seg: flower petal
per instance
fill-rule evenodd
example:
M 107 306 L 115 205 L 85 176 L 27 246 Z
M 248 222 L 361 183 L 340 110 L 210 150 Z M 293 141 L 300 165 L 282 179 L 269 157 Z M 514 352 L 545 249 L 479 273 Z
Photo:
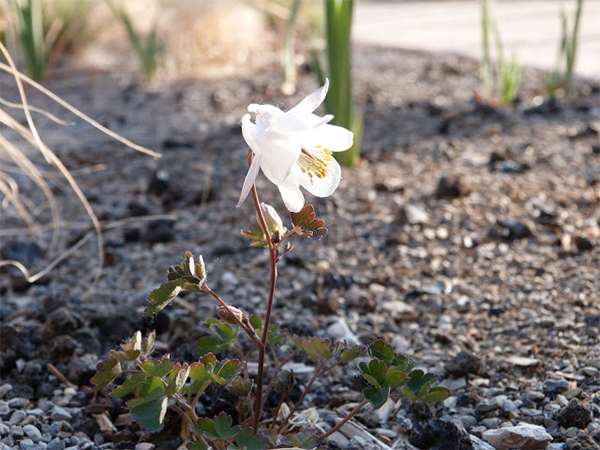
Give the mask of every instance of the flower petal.
M 258 128 L 263 131 L 268 131 L 276 124 L 278 120 L 285 113 L 278 108 L 272 105 L 253 105 L 256 106 L 255 111 L 256 115 L 256 124 Z
M 294 177 L 299 181 L 300 185 L 312 194 L 318 197 L 328 197 L 336 190 L 339 185 L 341 178 L 341 169 L 339 163 L 334 160 L 327 165 L 328 172 L 327 176 L 320 178 L 316 176 L 310 177 L 305 173 L 302 173 L 299 169 L 298 171 L 294 170 Z
M 287 133 L 294 132 L 303 132 L 311 130 L 326 124 L 333 119 L 334 115 L 327 115 L 323 117 L 320 117 L 314 114 L 300 114 L 284 113 L 277 121 L 275 125 L 278 131 Z
M 291 212 L 299 212 L 303 208 L 305 200 L 303 195 L 297 183 L 292 182 L 288 184 L 278 184 L 277 186 L 280 192 L 283 201 L 285 206 Z
M 288 176 L 292 168 L 296 163 L 301 150 L 300 144 L 297 142 L 288 138 L 284 135 L 278 135 L 274 133 L 264 133 L 259 138 L 259 142 L 263 158 L 261 160 L 261 168 L 266 177 L 272 182 L 276 184 L 282 183 Z
M 243 204 L 247 197 L 258 175 L 260 167 L 261 158 L 260 154 L 255 153 L 254 157 L 244 181 L 239 201 L 238 202 L 237 207 L 239 207 Z
M 288 113 L 301 114 L 312 113 L 324 100 L 327 94 L 328 89 L 329 85 L 329 80 L 326 78 L 324 86 L 323 86 L 307 96 L 297 105 L 288 111 Z
M 301 144 L 303 148 L 313 148 L 320 146 L 328 149 L 334 152 L 344 151 L 350 148 L 353 144 L 353 133 L 350 131 L 340 126 L 326 124 L 314 129 L 308 131 L 302 134 L 300 138 Z
M 244 139 L 252 151 L 256 154 L 260 154 L 260 148 L 257 143 L 258 131 L 257 126 L 251 122 L 249 114 L 245 114 L 242 118 L 242 132 Z

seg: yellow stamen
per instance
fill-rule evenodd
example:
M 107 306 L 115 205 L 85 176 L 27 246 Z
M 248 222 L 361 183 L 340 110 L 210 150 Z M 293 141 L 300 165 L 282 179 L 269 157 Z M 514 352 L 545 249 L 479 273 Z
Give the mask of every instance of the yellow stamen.
M 313 177 L 324 178 L 329 174 L 329 164 L 334 161 L 331 150 L 324 148 L 318 144 L 314 150 L 309 150 L 303 149 L 298 160 L 298 163 L 303 173 L 307 173 L 312 185 L 313 183 Z

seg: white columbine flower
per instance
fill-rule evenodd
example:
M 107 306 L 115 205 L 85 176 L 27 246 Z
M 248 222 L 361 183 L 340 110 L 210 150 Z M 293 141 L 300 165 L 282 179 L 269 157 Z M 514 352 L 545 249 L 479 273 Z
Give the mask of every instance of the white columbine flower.
M 318 197 L 326 197 L 332 194 L 339 184 L 341 175 L 340 167 L 333 157 L 332 152 L 346 151 L 353 145 L 353 133 L 342 127 L 327 124 L 334 115 L 318 116 L 312 113 L 323 101 L 327 93 L 329 83 L 327 79 L 325 85 L 302 100 L 298 105 L 286 112 L 274 106 L 253 104 L 249 105 L 248 111 L 255 114 L 255 122 L 252 123 L 250 114 L 245 114 L 242 119 L 242 130 L 244 138 L 254 155 L 251 165 L 245 179 L 238 206 L 244 202 L 261 168 L 267 178 L 278 187 L 285 205 L 289 211 L 296 212 L 300 211 L 304 205 L 304 198 L 300 186 Z

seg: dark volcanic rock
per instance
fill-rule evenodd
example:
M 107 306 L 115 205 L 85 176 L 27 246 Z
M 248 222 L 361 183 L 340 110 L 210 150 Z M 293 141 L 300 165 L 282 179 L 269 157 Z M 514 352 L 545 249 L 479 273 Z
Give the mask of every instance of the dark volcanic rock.
M 558 424 L 566 428 L 573 427 L 582 429 L 587 427 L 593 418 L 590 408 L 584 403 L 578 399 L 572 399 L 569 404 L 559 411 L 556 417 Z
M 480 358 L 472 354 L 465 351 L 461 351 L 446 364 L 446 369 L 449 375 L 456 378 L 472 374 L 476 375 L 482 372 L 482 362 Z
M 447 419 L 436 419 L 428 422 L 425 427 L 417 426 L 410 431 L 409 442 L 420 449 L 441 450 L 451 449 L 456 450 L 472 450 L 473 446 L 469 435 L 461 423 L 452 421 Z

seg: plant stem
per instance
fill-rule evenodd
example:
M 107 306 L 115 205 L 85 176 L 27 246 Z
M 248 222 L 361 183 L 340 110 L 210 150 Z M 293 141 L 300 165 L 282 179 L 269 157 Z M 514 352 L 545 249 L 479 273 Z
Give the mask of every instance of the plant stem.
M 206 382 L 199 390 L 196 394 L 193 400 L 190 405 L 190 409 L 193 411 L 195 410 L 195 406 L 203 393 L 210 384 L 210 382 Z
M 326 433 L 318 437 L 318 440 L 321 441 L 327 438 L 337 431 L 351 419 L 355 415 L 369 402 L 367 399 L 365 399 L 359 404 L 349 413 L 337 424 Z
M 246 333 L 255 345 L 255 346 L 259 347 L 263 345 L 261 341 L 258 338 L 253 328 L 237 318 L 237 316 L 233 313 L 228 305 L 211 289 L 205 283 L 203 290 L 213 296 L 225 309 L 229 314 L 232 319 L 236 321 L 236 322 Z
M 293 415 L 300 407 L 317 378 L 322 374 L 321 370 L 326 362 L 323 360 L 318 364 L 312 377 L 304 391 L 301 396 L 292 409 L 288 415 L 282 422 L 279 429 L 280 432 L 283 428 L 289 421 Z
M 254 433 L 258 432 L 263 401 L 262 401 L 264 369 L 266 348 L 266 344 L 274 300 L 274 295 L 277 276 L 277 251 L 271 239 L 267 224 L 261 209 L 259 200 L 255 184 L 252 187 L 252 194 L 259 221 L 264 232 L 269 247 L 271 267 L 270 272 L 270 286 L 266 314 L 262 334 L 261 345 L 258 349 L 259 353 L 255 406 L 254 417 Z M 249 150 L 248 160 L 250 165 L 252 161 L 252 151 Z

